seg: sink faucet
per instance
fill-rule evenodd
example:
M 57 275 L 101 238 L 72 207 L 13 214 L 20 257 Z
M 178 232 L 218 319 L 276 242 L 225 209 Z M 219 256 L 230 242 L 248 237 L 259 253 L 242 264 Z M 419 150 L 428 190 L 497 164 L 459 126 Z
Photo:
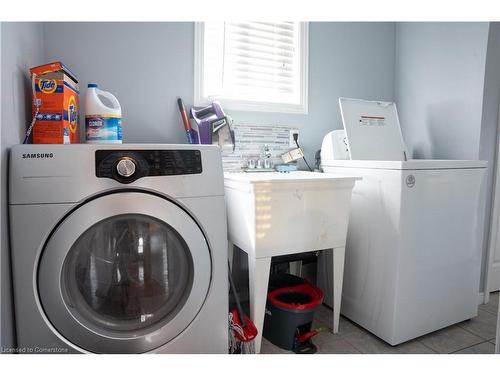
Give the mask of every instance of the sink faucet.
M 272 164 L 271 158 L 272 154 L 270 150 L 269 144 L 265 144 L 262 148 L 261 154 L 260 155 L 258 159 L 253 159 L 249 158 L 247 161 L 247 167 L 248 169 L 252 169 L 256 168 L 258 169 L 262 168 L 266 169 L 270 169 L 273 167 Z
M 271 154 L 270 149 L 268 144 L 265 144 L 263 147 L 263 154 L 264 158 L 269 158 L 267 159 L 271 158 Z
M 263 147 L 263 154 L 262 152 L 263 160 L 263 167 L 267 169 L 268 169 L 272 168 L 271 157 L 271 152 L 268 144 L 265 144 Z

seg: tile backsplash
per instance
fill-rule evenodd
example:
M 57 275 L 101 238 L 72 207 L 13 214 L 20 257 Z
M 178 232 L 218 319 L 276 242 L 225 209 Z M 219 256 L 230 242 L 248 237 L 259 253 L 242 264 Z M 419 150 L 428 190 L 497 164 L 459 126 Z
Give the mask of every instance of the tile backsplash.
M 247 159 L 257 159 L 262 156 L 265 145 L 268 145 L 273 165 L 282 163 L 281 155 L 294 147 L 292 133 L 297 132 L 298 134 L 298 129 L 282 125 L 258 125 L 246 123 L 233 123 L 233 127 L 235 135 L 235 149 L 233 153 L 226 151 L 222 153 L 223 168 L 227 171 L 235 171 L 247 167 Z

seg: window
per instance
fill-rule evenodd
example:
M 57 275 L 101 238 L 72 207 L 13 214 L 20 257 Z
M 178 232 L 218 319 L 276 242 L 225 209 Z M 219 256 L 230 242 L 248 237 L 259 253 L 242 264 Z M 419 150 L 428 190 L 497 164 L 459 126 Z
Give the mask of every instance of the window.
M 224 107 L 231 109 L 276 112 L 307 113 L 307 98 L 308 24 L 299 22 L 206 22 L 196 24 L 195 35 L 195 105 L 205 105 L 214 100 L 220 101 Z

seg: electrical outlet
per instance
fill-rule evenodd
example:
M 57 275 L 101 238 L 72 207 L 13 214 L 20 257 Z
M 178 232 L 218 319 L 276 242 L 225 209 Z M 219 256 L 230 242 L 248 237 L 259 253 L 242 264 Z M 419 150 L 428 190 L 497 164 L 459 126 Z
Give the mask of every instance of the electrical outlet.
M 289 136 L 289 147 L 292 148 L 296 148 L 296 145 L 294 139 L 294 134 L 300 135 L 299 134 L 299 130 L 297 129 L 290 129 Z

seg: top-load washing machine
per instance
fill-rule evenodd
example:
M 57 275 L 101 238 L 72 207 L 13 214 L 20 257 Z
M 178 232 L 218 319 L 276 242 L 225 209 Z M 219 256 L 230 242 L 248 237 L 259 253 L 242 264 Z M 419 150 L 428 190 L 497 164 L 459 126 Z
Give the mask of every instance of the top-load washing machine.
M 227 353 L 228 337 L 228 323 L 227 243 L 223 175 L 220 152 L 217 146 L 185 145 L 128 145 L 20 145 L 12 148 L 10 156 L 10 193 L 9 198 L 17 344 L 21 352 L 57 352 L 132 353 L 156 352 L 165 353 Z
M 473 317 L 477 315 L 482 247 L 482 219 L 484 212 L 484 179 L 487 162 L 474 160 L 408 160 L 394 103 L 340 98 L 340 104 L 345 133 L 333 132 L 326 135 L 322 145 L 321 158 L 324 172 L 357 175 L 363 178 L 354 186 L 346 247 L 344 278 L 341 313 L 389 343 L 394 345 Z M 331 297 L 327 280 L 331 275 L 328 261 L 319 264 L 319 281 L 326 291 L 325 300 L 328 304 Z M 338 160 L 343 154 L 352 160 Z

